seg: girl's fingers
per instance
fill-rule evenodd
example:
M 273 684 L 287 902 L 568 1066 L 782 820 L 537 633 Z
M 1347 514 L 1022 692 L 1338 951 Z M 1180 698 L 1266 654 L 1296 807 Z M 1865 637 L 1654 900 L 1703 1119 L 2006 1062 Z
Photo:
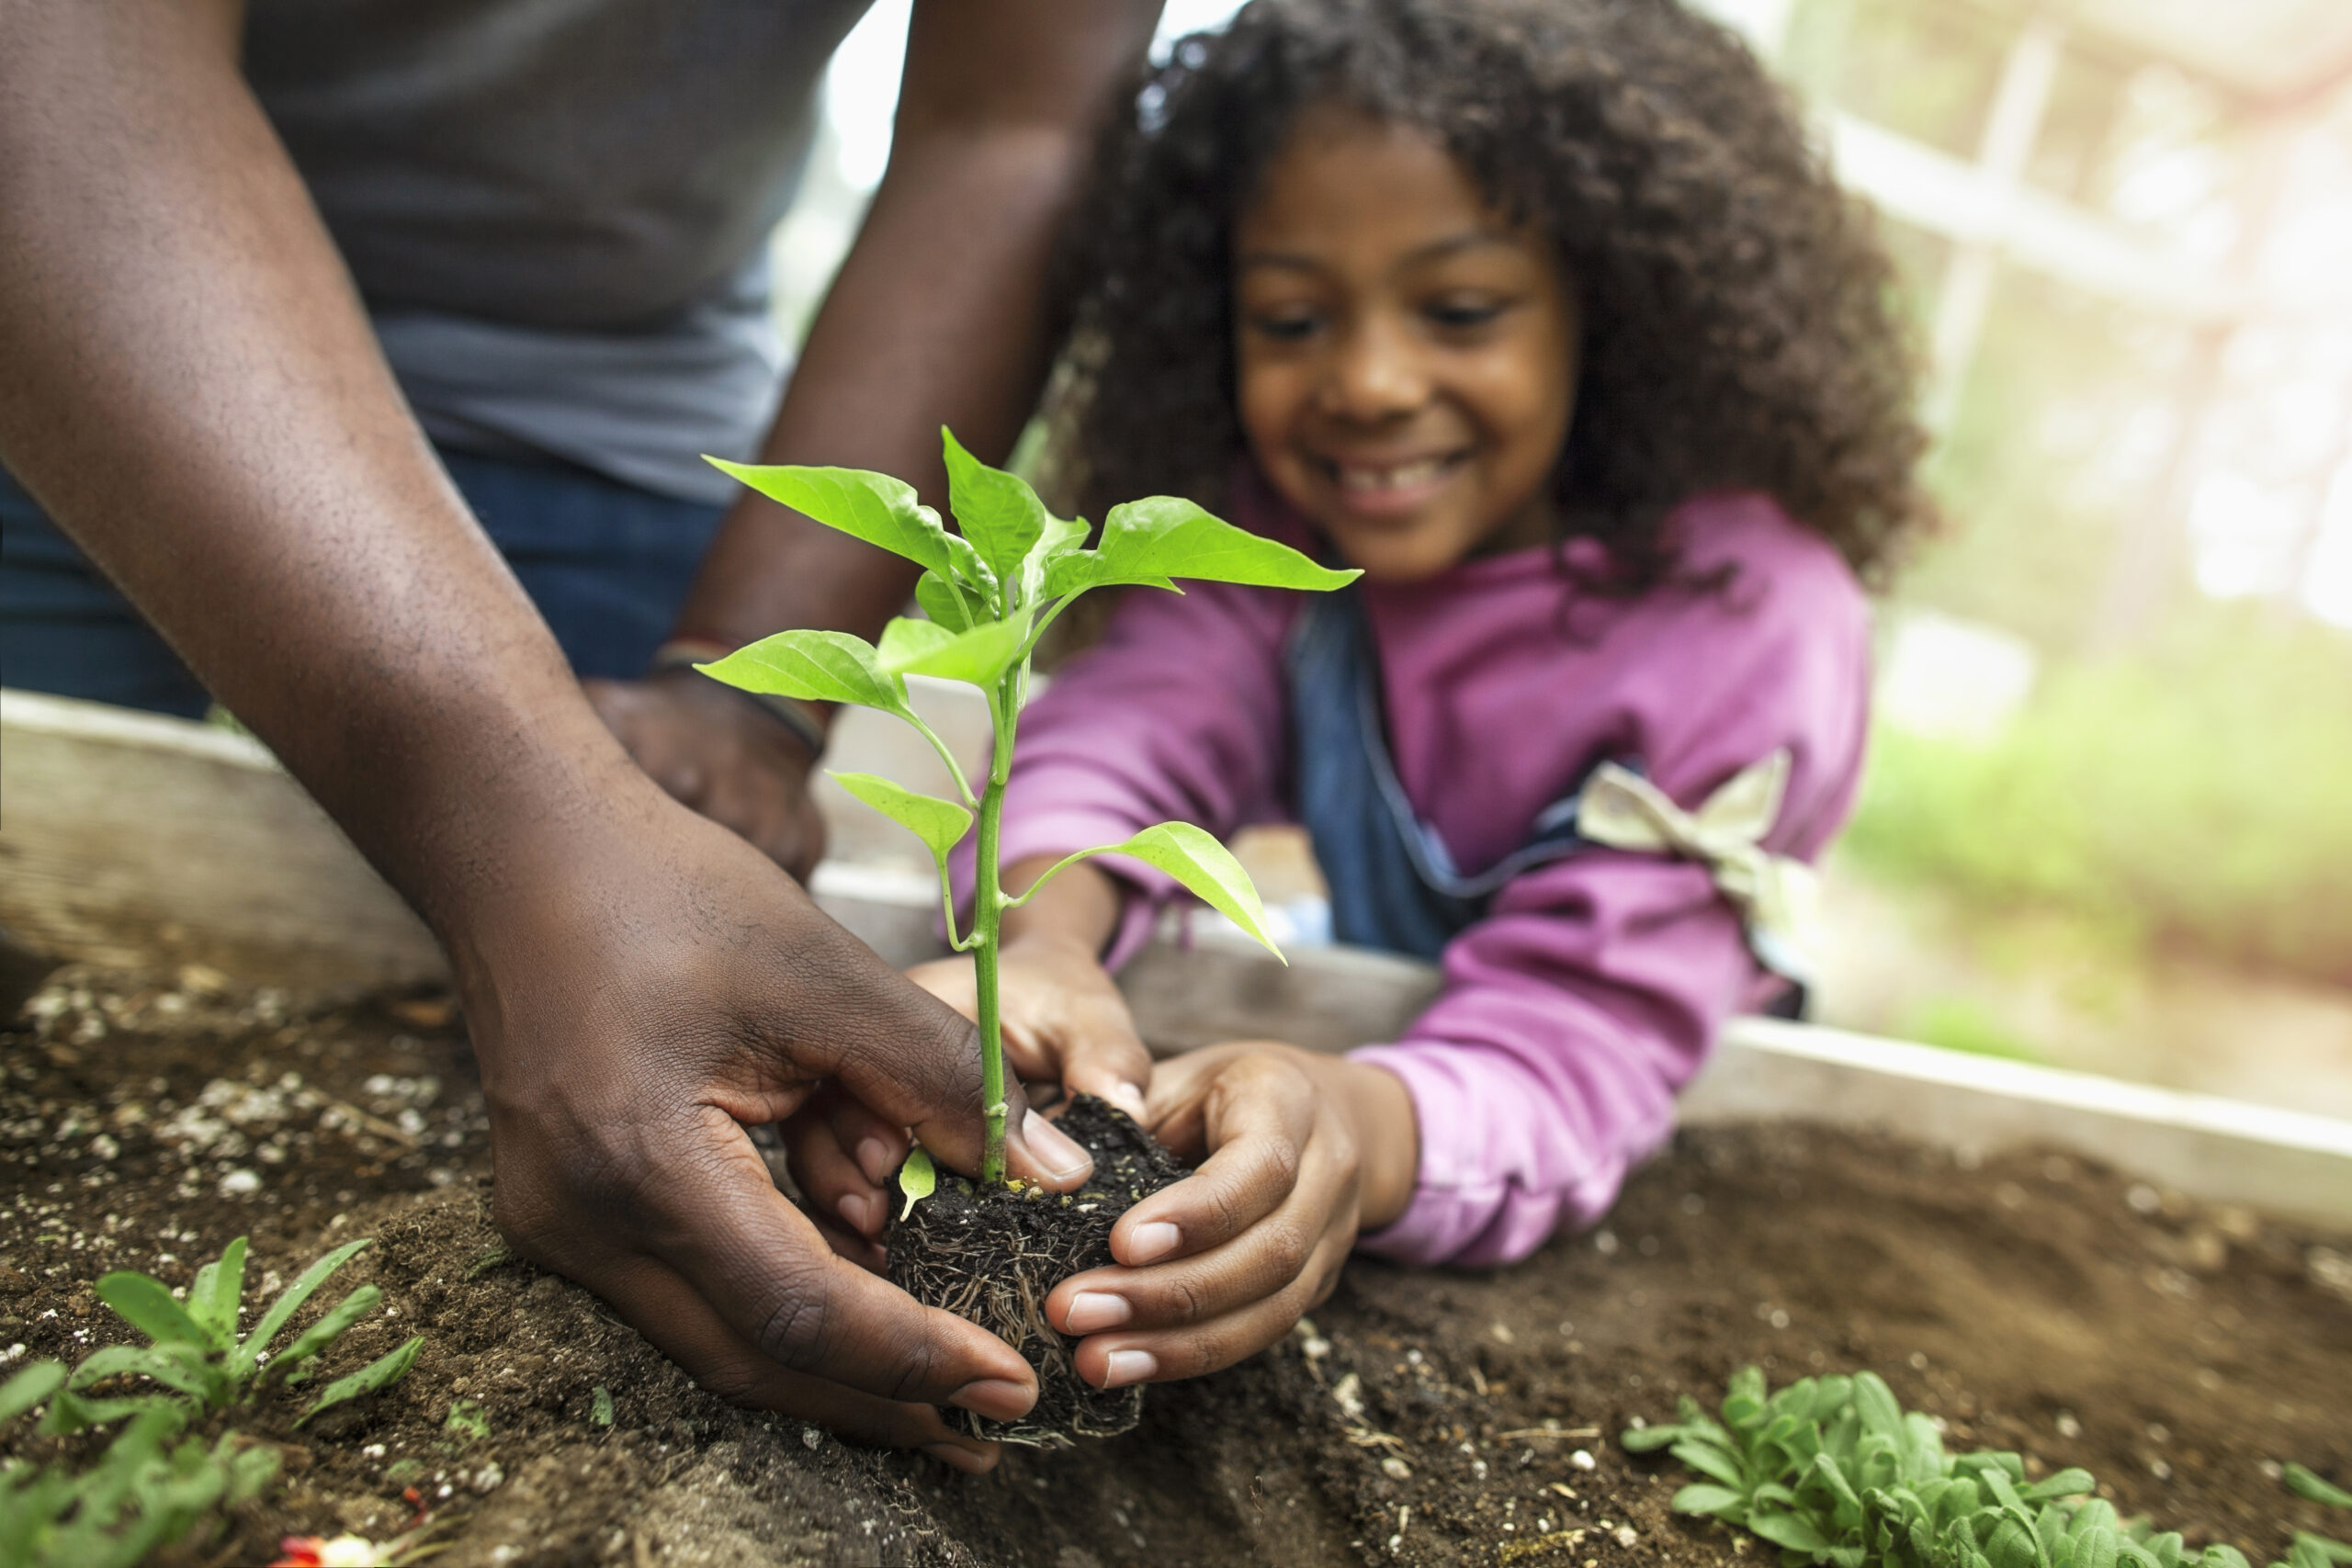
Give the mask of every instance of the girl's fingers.
M 1295 1279 L 1278 1291 L 1186 1328 L 1156 1331 L 1113 1330 L 1086 1337 L 1079 1345 L 1073 1359 L 1080 1376 L 1099 1388 L 1182 1379 L 1224 1370 L 1277 1341 L 1330 1292 L 1351 1245 L 1351 1230 L 1335 1230 L 1323 1235 Z
M 1122 1216 L 1112 1235 L 1112 1254 L 1123 1266 L 1140 1268 L 1208 1251 L 1240 1235 L 1290 1201 L 1312 1137 L 1344 1138 L 1345 1134 L 1318 1114 L 1319 1092 L 1302 1072 L 1279 1058 L 1245 1054 L 1227 1060 L 1198 1098 L 1200 1142 L 1210 1156 L 1192 1176 L 1153 1193 Z M 1154 1109 L 1164 1109 L 1165 1084 L 1154 1082 Z M 1193 1112 L 1187 1109 L 1162 1122 L 1182 1122 Z M 1181 1069 L 1183 1057 L 1167 1066 Z
M 1334 1232 L 1353 1235 L 1357 1199 L 1354 1162 L 1341 1134 L 1327 1122 L 1302 1161 L 1297 1180 L 1276 1210 L 1223 1245 L 1152 1267 L 1095 1269 L 1063 1281 L 1047 1298 L 1047 1320 L 1066 1333 L 1082 1336 L 1112 1330 L 1140 1332 L 1197 1326 L 1283 1292 L 1311 1272 L 1318 1251 Z

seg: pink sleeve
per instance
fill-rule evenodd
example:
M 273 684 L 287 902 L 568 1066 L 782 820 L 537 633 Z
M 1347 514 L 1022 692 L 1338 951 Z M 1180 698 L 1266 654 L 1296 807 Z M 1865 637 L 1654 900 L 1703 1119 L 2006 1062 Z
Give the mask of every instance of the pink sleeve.
M 1099 644 L 1068 664 L 1024 713 L 1006 800 L 1000 863 L 1120 841 L 1146 827 L 1171 819 L 1197 824 L 1221 839 L 1274 811 L 1274 786 L 1287 753 L 1281 648 L 1297 596 L 1273 591 L 1194 583 L 1182 595 L 1141 588 L 1126 591 Z M 1180 890 L 1165 874 L 1134 861 L 1112 857 L 1096 862 L 1134 890 L 1105 962 L 1115 968 L 1148 939 L 1154 906 Z M 959 898 L 968 901 L 971 852 L 968 843 L 956 863 Z
M 1561 1226 L 1591 1224 L 1610 1207 L 1629 1168 L 1659 1146 L 1671 1132 L 1673 1097 L 1703 1064 L 1724 1021 L 1754 994 L 1761 973 L 1747 952 L 1739 919 L 1702 866 L 1684 861 L 1592 848 L 1521 876 L 1499 892 L 1487 917 L 1450 943 L 1442 958 L 1445 990 L 1400 1042 L 1351 1053 L 1398 1075 L 1414 1100 L 1421 1144 L 1418 1186 L 1404 1216 L 1358 1244 L 1367 1252 L 1417 1263 L 1492 1267 L 1523 1258 Z M 1768 848 L 1812 860 L 1849 814 L 1860 776 L 1867 715 L 1867 632 L 1860 594 L 1849 589 L 1840 601 L 1810 596 L 1811 615 L 1770 615 L 1712 689 L 1687 692 L 1688 706 L 1647 721 L 1639 746 L 1652 779 L 1685 807 L 1696 806 L 1734 773 L 1784 746 L 1794 755 L 1792 786 Z

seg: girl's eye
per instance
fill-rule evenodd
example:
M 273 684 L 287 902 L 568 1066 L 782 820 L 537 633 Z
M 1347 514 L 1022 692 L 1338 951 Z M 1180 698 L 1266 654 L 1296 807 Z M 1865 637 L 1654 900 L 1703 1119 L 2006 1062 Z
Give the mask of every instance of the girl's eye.
M 1252 319 L 1252 327 L 1260 335 L 1277 341 L 1291 342 L 1304 340 L 1316 330 L 1319 320 L 1314 315 L 1305 311 L 1258 315 Z
M 1441 299 L 1425 306 L 1425 313 L 1435 325 L 1449 330 L 1467 330 L 1486 325 L 1500 315 L 1505 308 L 1501 302 L 1488 299 Z

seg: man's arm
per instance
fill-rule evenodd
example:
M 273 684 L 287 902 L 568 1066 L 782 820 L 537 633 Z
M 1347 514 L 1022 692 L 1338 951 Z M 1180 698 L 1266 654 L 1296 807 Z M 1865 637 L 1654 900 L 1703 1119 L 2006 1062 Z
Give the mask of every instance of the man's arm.
M 1035 404 L 1051 353 L 1046 274 L 1055 231 L 1084 176 L 1097 131 L 1145 51 L 1160 0 L 922 0 L 914 10 L 890 162 L 861 232 L 819 315 L 764 450 L 765 460 L 875 468 L 905 478 L 944 510 L 939 428 L 944 424 L 984 460 L 1001 460 Z M 679 798 L 748 837 L 803 874 L 821 846 L 821 829 L 805 805 L 806 753 L 771 720 L 689 671 L 635 684 L 594 688 L 598 705 L 641 764 Z M 786 627 L 828 627 L 871 637 L 907 601 L 915 573 L 909 564 L 749 493 L 730 512 L 678 617 L 677 635 L 732 648 Z
M 216 693 L 261 735 L 428 920 L 449 951 L 492 1105 L 499 1216 L 520 1250 L 597 1290 L 706 1382 L 726 1393 L 986 1464 L 927 1407 L 941 1400 L 1015 1415 L 1035 1396 L 1027 1368 L 994 1337 L 917 1303 L 839 1259 L 771 1184 L 741 1124 L 782 1118 L 828 1077 L 948 1156 L 978 1156 L 978 1055 L 968 1025 L 891 974 L 746 845 L 668 802 L 627 760 L 581 696 L 553 640 L 435 463 L 376 348 L 348 276 L 236 65 L 243 17 L 237 0 L 0 0 L 0 457 Z M 1032 1132 L 1018 1159 L 1064 1184 L 1078 1175 L 1066 1139 Z

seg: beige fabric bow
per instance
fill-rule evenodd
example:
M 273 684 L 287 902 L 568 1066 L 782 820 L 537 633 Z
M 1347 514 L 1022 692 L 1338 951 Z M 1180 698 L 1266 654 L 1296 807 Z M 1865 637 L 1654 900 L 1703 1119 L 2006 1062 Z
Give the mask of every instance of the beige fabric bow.
M 1586 782 L 1579 805 L 1577 830 L 1590 842 L 1630 852 L 1673 854 L 1707 864 L 1718 888 L 1742 915 L 1751 948 L 1764 966 L 1790 979 L 1810 984 L 1815 973 L 1811 957 L 1817 950 L 1817 879 L 1810 865 L 1765 851 L 1759 842 L 1779 818 L 1792 763 L 1791 752 L 1782 749 L 1736 774 L 1693 812 L 1685 812 L 1651 782 L 1611 761 L 1601 764 Z

